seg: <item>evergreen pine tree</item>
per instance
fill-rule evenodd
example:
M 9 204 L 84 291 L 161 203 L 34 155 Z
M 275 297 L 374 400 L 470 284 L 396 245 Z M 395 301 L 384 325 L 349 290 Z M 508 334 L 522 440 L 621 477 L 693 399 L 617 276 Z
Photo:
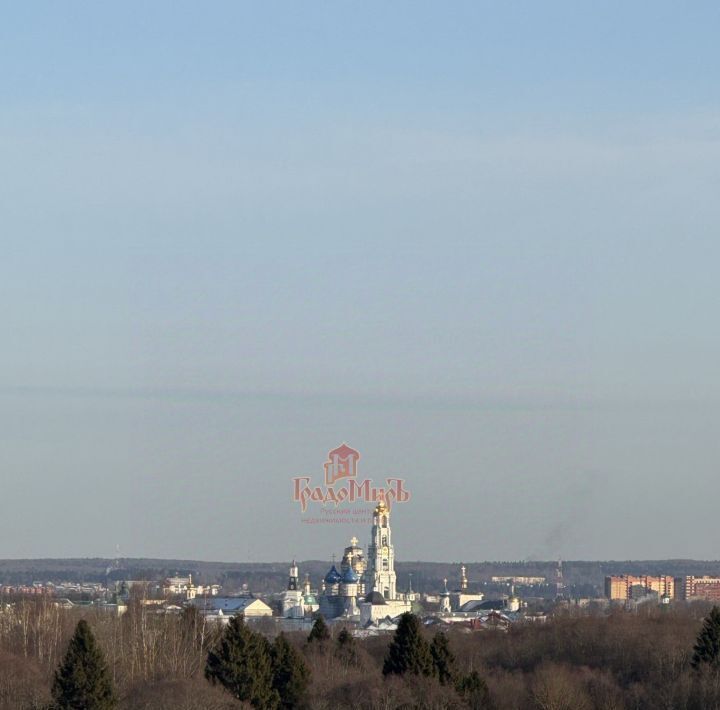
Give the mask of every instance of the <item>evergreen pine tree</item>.
M 446 685 L 454 683 L 455 675 L 455 657 L 449 646 L 449 641 L 446 635 L 442 632 L 436 632 L 430 645 L 430 651 L 435 674 L 442 685 Z
M 300 708 L 304 706 L 310 677 L 310 673 L 302 656 L 287 640 L 283 633 L 280 633 L 275 640 L 271 651 L 273 675 L 272 685 L 279 698 L 279 704 L 281 708 Z
M 117 702 L 110 674 L 102 652 L 98 646 L 90 628 L 85 620 L 80 620 L 70 641 L 64 658 L 56 671 L 51 693 L 54 701 L 54 707 L 60 710 L 109 710 L 115 707 Z
M 709 615 L 705 620 L 704 625 L 697 638 L 691 662 L 693 669 L 699 669 L 702 665 L 706 664 L 715 669 L 720 668 L 720 608 L 714 605 Z
M 485 681 L 475 670 L 467 675 L 460 678 L 455 686 L 458 693 L 472 710 L 484 710 L 491 707 L 490 696 L 489 690 Z
M 490 707 L 490 692 L 485 681 L 477 671 L 473 671 L 459 679 L 455 687 L 459 695 L 468 705 L 473 710 L 483 710 Z
M 352 665 L 357 664 L 358 660 L 357 644 L 347 628 L 343 627 L 337 638 L 336 647 L 336 655 L 341 661 L 347 665 Z
M 386 656 L 383 668 L 383 675 L 412 673 L 418 675 L 431 676 L 433 672 L 433 664 L 428 643 L 423 636 L 421 627 L 418 617 L 406 611 L 401 617 Z
M 264 710 L 270 710 L 277 707 L 278 703 L 277 695 L 272 686 L 272 662 L 269 642 L 261 635 L 254 632 L 246 626 L 241 616 L 234 616 L 230 620 L 216 647 L 209 652 L 205 670 L 205 677 L 213 683 L 219 683 L 237 699 L 248 702 L 256 708 Z
M 314 623 L 308 638 L 308 643 L 322 643 L 328 641 L 330 638 L 330 632 L 322 616 L 318 616 Z

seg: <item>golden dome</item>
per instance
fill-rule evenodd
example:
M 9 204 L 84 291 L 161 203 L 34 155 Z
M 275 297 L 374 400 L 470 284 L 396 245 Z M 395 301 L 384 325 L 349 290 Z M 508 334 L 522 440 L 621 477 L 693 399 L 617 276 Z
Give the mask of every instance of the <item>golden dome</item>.
M 376 507 L 375 512 L 378 513 L 382 513 L 387 511 L 388 509 L 387 505 L 384 499 L 385 498 L 381 498 Z

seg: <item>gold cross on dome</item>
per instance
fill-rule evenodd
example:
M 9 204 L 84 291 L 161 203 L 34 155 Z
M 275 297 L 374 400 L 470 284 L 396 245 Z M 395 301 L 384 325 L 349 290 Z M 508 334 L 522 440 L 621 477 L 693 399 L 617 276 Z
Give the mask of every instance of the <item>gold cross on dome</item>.
M 357 546 L 359 541 L 357 537 L 353 536 L 350 540 L 351 546 L 355 547 Z

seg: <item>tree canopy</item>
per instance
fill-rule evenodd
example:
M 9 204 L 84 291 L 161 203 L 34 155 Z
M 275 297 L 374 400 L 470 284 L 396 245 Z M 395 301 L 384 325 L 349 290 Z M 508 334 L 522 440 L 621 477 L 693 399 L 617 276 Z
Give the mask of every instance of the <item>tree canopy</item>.
M 256 708 L 268 709 L 277 707 L 279 699 L 273 685 L 273 671 L 270 644 L 264 637 L 248 628 L 240 616 L 235 616 L 230 619 L 218 644 L 208 654 L 205 675 L 208 680 L 221 685 L 239 700 L 248 702 Z
M 698 669 L 704 665 L 708 665 L 713 668 L 720 668 L 720 607 L 713 606 L 697 638 L 693 651 L 691 662 L 693 668 Z
M 433 675 L 433 662 L 429 646 L 422 633 L 422 629 L 418 617 L 411 613 L 407 612 L 402 614 L 384 662 L 383 671 L 384 675 L 394 674 L 401 675 L 408 673 L 427 676 Z
M 302 708 L 306 703 L 306 696 L 310 677 L 310 673 L 301 654 L 288 642 L 284 634 L 280 633 L 275 640 L 271 650 L 272 664 L 272 686 L 279 699 L 280 708 Z
M 322 616 L 318 616 L 313 625 L 308 637 L 308 643 L 321 643 L 330 640 L 330 631 Z
M 448 637 L 442 632 L 437 632 L 433 638 L 430 647 L 430 652 L 434 669 L 434 675 L 436 675 L 442 685 L 449 685 L 454 683 L 456 674 L 455 663 L 455 657 L 450 648 Z
M 51 693 L 56 707 L 60 710 L 110 710 L 116 706 L 117 701 L 111 677 L 103 654 L 97 643 L 88 623 L 84 620 L 80 620 L 70 641 L 64 658 L 55 673 Z

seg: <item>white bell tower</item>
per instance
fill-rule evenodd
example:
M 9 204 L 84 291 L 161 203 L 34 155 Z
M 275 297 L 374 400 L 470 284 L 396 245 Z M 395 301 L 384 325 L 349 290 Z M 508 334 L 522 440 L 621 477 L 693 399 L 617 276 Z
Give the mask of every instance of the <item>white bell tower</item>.
M 396 600 L 396 575 L 394 569 L 394 551 L 391 536 L 391 530 L 389 522 L 390 512 L 384 500 L 382 498 L 374 510 L 370 544 L 368 550 L 368 567 L 367 574 L 369 591 L 378 591 L 385 599 Z
M 443 590 L 440 595 L 440 611 L 443 613 L 451 613 L 450 593 L 447 587 L 447 577 L 442 581 L 444 581 L 444 586 Z
M 302 618 L 304 614 L 302 593 L 299 588 L 298 581 L 299 574 L 297 565 L 293 559 L 289 572 L 287 589 L 282 595 L 282 602 L 283 616 L 286 618 Z

